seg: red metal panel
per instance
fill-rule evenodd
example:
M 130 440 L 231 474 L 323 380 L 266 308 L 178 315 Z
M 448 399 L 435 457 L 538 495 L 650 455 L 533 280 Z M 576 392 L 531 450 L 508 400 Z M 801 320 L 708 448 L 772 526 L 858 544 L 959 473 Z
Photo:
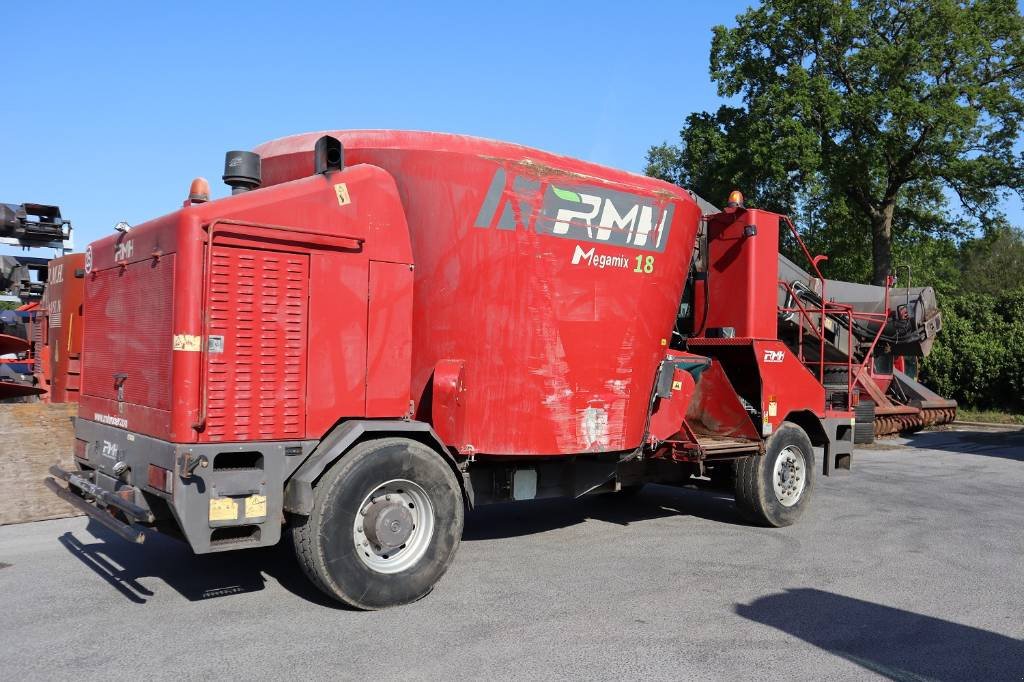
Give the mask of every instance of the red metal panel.
M 176 222 L 166 217 L 152 221 L 146 229 L 113 235 L 90 245 L 83 257 L 86 274 L 83 308 L 83 359 L 80 365 L 79 417 L 162 438 L 171 438 L 171 406 L 183 402 L 168 381 L 175 363 L 172 357 L 173 308 L 180 304 L 177 259 L 163 249 L 173 250 L 177 234 L 166 228 Z M 115 373 L 124 376 L 122 395 L 118 395 Z M 94 321 L 91 327 L 84 324 L 90 318 Z
M 362 416 L 365 409 L 367 340 L 367 299 L 368 269 L 366 260 L 354 254 L 329 252 L 311 254 L 310 308 L 313 312 L 309 321 L 307 401 L 307 438 L 321 438 L 341 418 Z M 408 409 L 403 405 L 401 415 Z
M 171 382 L 162 384 L 174 395 L 169 412 L 119 403 L 115 400 L 83 396 L 81 417 L 115 423 L 123 428 L 176 442 L 193 442 L 206 438 L 207 406 L 204 402 L 208 377 L 205 349 L 208 334 L 206 258 L 211 231 L 218 246 L 232 246 L 298 253 L 309 260 L 308 310 L 320 311 L 308 324 L 301 371 L 308 388 L 309 409 L 301 437 L 321 438 L 338 419 L 365 415 L 368 259 L 407 263 L 411 261 L 408 228 L 393 177 L 379 168 L 361 164 L 336 173 L 306 177 L 293 182 L 186 207 L 181 210 L 135 226 L 130 232 L 107 236 L 89 245 L 85 259 L 98 274 L 112 268 L 164 267 L 174 255 L 174 286 L 171 328 L 164 341 L 171 359 Z M 117 322 L 118 333 L 139 343 L 141 334 L 135 319 Z M 86 350 L 84 372 L 94 371 L 94 355 Z M 150 298 L 155 292 L 142 285 L 135 293 Z M 86 278 L 86 296 L 92 298 L 91 275 Z
M 125 402 L 165 412 L 171 409 L 172 314 L 175 259 L 173 254 L 157 260 L 149 259 L 92 271 L 87 284 L 89 292 L 84 304 L 84 317 L 90 322 L 86 325 L 84 343 L 89 353 L 89 360 L 83 372 L 83 394 L 114 401 L 119 399 L 118 383 L 122 383 L 121 396 Z
M 207 423 L 201 441 L 234 441 L 300 438 L 305 434 L 305 357 L 308 310 L 308 255 L 224 246 L 214 244 L 208 285 L 207 308 L 209 317 L 207 341 Z
M 447 443 L 465 442 L 463 432 L 465 425 L 465 403 L 464 362 L 456 359 L 447 359 L 439 362 L 435 368 L 432 381 L 431 412 L 431 422 L 438 436 Z
M 126 403 L 119 403 L 115 400 L 108 399 L 82 394 L 79 403 L 79 417 L 126 429 L 134 432 L 166 438 L 170 432 L 172 411 L 160 410 L 147 406 Z
M 715 359 L 712 363 L 701 375 L 695 389 L 693 399 L 687 410 L 687 425 L 699 436 L 752 439 L 757 440 L 759 436 L 734 387 L 728 378 L 719 360 Z
M 732 212 L 725 212 L 709 217 L 708 228 L 708 269 L 709 305 L 705 329 L 734 327 L 736 337 L 775 339 L 777 335 L 777 300 L 779 215 L 765 211 L 740 209 Z M 703 308 L 698 304 L 696 324 L 700 327 Z
M 410 264 L 370 261 L 369 267 L 366 396 L 365 414 L 369 417 L 385 417 L 405 414 L 409 410 L 412 341 L 413 291 L 413 273 Z
M 51 260 L 48 264 L 48 278 L 43 303 L 48 317 L 47 334 L 48 375 L 50 382 L 48 398 L 49 402 L 77 402 L 80 388 L 80 365 L 83 336 L 83 320 L 82 313 L 85 279 L 75 276 L 76 270 L 84 268 L 85 256 L 81 253 L 67 255 Z
M 811 372 L 784 343 L 777 341 L 754 341 L 753 347 L 762 383 L 762 409 L 765 423 L 771 424 L 772 430 L 776 429 L 789 413 L 794 411 L 807 410 L 820 417 L 825 415 L 825 389 Z
M 688 371 L 674 367 L 671 388 L 671 396 L 655 398 L 649 425 L 650 435 L 659 440 L 667 440 L 686 428 L 683 425 L 688 407 L 693 397 L 696 386 L 693 377 Z M 674 360 L 691 358 L 699 360 L 703 360 L 702 356 L 671 350 L 666 352 L 666 359 Z

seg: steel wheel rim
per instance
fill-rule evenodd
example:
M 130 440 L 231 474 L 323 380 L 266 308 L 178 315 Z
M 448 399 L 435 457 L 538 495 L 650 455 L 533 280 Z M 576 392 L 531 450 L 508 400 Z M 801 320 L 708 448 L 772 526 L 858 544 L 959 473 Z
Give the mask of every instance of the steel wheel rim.
M 404 479 L 393 479 L 374 488 L 363 500 L 357 508 L 352 530 L 352 535 L 357 555 L 364 565 L 377 573 L 392 574 L 406 570 L 416 564 L 428 550 L 434 531 L 434 514 L 430 498 L 421 486 L 414 482 Z M 407 531 L 409 536 L 396 548 L 385 543 L 399 541 L 381 537 L 397 527 L 400 532 L 394 537 L 401 537 Z M 409 529 L 403 528 L 407 521 L 413 526 Z
M 780 452 L 775 461 L 772 480 L 775 495 L 779 503 L 786 507 L 793 507 L 799 500 L 806 487 L 807 469 L 803 453 L 797 446 L 788 446 Z

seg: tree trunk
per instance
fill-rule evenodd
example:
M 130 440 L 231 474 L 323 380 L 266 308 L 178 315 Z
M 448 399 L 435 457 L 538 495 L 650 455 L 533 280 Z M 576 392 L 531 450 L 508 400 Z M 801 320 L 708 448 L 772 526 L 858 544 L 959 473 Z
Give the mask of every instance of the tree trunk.
M 872 284 L 880 286 L 885 285 L 887 278 L 892 273 L 892 225 L 895 202 L 885 204 L 876 217 L 872 219 L 872 245 L 873 267 Z

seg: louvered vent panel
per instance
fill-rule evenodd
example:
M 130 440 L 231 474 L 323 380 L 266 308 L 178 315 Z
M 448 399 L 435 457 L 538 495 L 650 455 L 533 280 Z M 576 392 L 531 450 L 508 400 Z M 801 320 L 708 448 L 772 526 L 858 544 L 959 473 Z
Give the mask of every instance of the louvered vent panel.
M 211 441 L 273 440 L 297 438 L 304 435 L 305 364 L 308 294 L 308 257 L 303 255 L 228 247 L 214 247 L 208 293 L 208 348 L 214 350 L 220 345 L 218 337 L 223 337 L 223 352 L 207 352 L 207 426 L 204 437 Z

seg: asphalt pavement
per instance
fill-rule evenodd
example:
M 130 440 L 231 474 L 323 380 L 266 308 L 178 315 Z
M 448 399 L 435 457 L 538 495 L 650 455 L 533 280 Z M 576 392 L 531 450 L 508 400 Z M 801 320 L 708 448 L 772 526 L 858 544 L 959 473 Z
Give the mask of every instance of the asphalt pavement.
M 795 527 L 773 530 L 749 526 L 738 517 L 729 494 L 649 485 L 634 501 L 609 499 L 559 500 L 484 507 L 472 513 L 454 565 L 432 594 L 412 606 L 371 613 L 353 612 L 329 603 L 305 581 L 287 546 L 197 557 L 177 541 L 155 535 L 139 548 L 80 518 L 0 527 L 0 675 L 5 679 L 448 679 L 771 679 L 1024 680 L 1024 431 L 927 432 L 857 451 L 852 474 L 819 479 L 812 508 Z

